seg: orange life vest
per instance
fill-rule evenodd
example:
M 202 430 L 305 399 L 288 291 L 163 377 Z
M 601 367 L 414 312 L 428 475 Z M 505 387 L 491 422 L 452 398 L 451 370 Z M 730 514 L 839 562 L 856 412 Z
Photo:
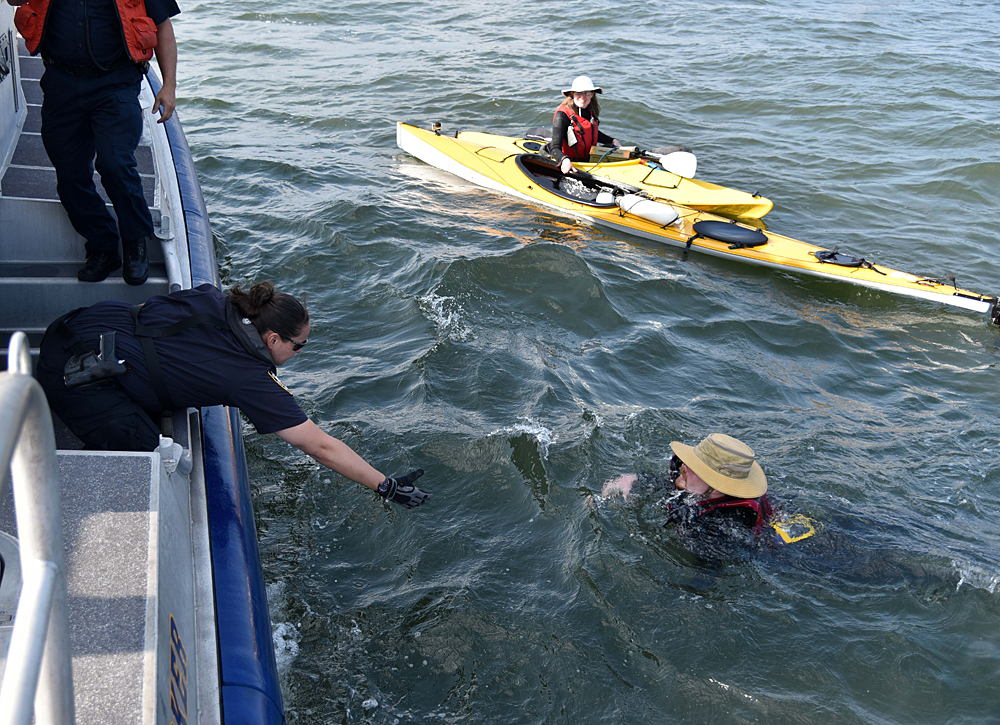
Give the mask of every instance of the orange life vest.
M 146 15 L 144 0 L 115 0 L 126 49 L 132 61 L 137 63 L 150 60 L 153 56 L 153 49 L 157 43 L 157 27 L 153 20 Z M 51 0 L 29 0 L 26 4 L 20 5 L 15 12 L 15 26 L 25 40 L 27 48 L 32 55 L 36 53 L 43 38 L 46 19 Z
M 598 120 L 596 116 L 589 120 L 578 115 L 575 111 L 564 105 L 560 105 L 555 111 L 553 124 L 559 113 L 567 115 L 570 121 L 571 127 L 576 135 L 577 143 L 571 146 L 567 139 L 562 142 L 562 153 L 574 161 L 585 161 L 589 159 L 591 148 L 598 143 Z

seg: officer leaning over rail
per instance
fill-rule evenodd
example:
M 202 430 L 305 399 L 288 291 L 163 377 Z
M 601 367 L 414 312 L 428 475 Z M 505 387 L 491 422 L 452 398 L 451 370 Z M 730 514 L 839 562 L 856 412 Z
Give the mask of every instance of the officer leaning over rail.
M 177 53 L 176 42 L 170 18 L 181 12 L 174 0 L 6 0 L 16 7 L 15 23 L 31 54 L 41 53 L 46 68 L 40 82 L 43 93 L 41 113 L 41 139 L 56 172 L 58 194 L 75 230 L 85 239 L 86 263 L 77 273 L 80 281 L 99 282 L 121 266 L 123 279 L 131 285 L 142 285 L 148 277 L 148 246 L 156 242 L 135 155 L 143 129 L 143 112 L 138 99 L 141 81 L 155 53 L 163 84 L 153 102 L 153 112 L 160 111 L 159 124 L 171 117 L 175 106 Z M 110 214 L 93 181 L 95 167 L 114 208 L 118 223 Z
M 36 376 L 46 392 L 51 408 L 88 449 L 151 451 L 159 444 L 159 431 L 153 420 L 167 411 L 221 405 L 239 407 L 261 434 L 274 433 L 339 474 L 378 492 L 381 496 L 412 509 L 431 497 L 412 483 L 424 473 L 420 468 L 396 479 L 384 476 L 344 443 L 324 432 L 304 414 L 289 391 L 277 380 L 276 367 L 285 364 L 307 344 L 310 331 L 309 311 L 294 296 L 276 291 L 272 283 L 264 281 L 245 292 L 237 285 L 228 296 L 210 284 L 153 297 L 140 306 L 113 299 L 75 310 L 52 322 L 41 341 Z

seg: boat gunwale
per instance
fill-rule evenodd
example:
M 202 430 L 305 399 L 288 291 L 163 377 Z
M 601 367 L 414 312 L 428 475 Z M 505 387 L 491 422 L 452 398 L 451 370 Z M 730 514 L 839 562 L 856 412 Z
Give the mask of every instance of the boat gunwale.
M 215 406 L 201 409 L 201 427 L 213 579 L 220 712 L 222 721 L 284 723 L 282 696 L 271 629 L 271 622 L 261 561 L 239 410 L 226 406 Z M 220 276 L 208 211 L 186 137 L 175 112 L 164 124 L 171 150 L 187 234 L 192 288 L 207 283 L 220 288 Z M 162 84 L 151 70 L 146 76 L 155 94 Z M 229 593 L 224 604 L 220 606 L 220 594 Z

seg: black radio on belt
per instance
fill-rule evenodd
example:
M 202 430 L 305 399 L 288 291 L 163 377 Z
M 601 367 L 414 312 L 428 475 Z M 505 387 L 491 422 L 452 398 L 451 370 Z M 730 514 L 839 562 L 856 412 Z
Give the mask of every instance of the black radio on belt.
M 124 360 L 117 360 L 115 352 L 115 341 L 116 333 L 111 332 L 100 334 L 100 354 L 88 350 L 84 355 L 73 355 L 67 362 L 64 368 L 64 381 L 67 387 L 73 388 L 102 383 L 118 375 L 127 372 L 128 368 Z

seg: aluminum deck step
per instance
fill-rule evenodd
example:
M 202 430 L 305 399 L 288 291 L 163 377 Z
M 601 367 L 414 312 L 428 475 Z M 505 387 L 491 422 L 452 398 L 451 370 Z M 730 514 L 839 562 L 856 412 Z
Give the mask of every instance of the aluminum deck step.
M 214 662 L 214 646 L 206 651 L 197 634 L 204 629 L 215 636 L 207 537 L 193 535 L 203 527 L 206 514 L 204 494 L 180 471 L 169 473 L 158 453 L 97 452 L 59 449 L 58 454 L 76 720 L 78 724 L 200 722 L 198 708 L 203 709 L 207 723 L 215 721 L 216 702 L 218 687 L 210 664 L 205 682 L 199 682 L 199 651 Z M 9 619 L 20 579 L 17 558 L 16 526 L 8 498 L 0 503 L 0 555 L 14 565 L 3 577 L 0 594 L 0 673 L 5 665 L 6 648 L 14 622 Z M 183 419 L 177 430 L 181 443 L 190 437 Z M 9 479 L 2 490 L 9 493 Z
M 77 723 L 142 722 L 143 693 L 148 606 L 154 604 L 149 600 L 148 585 L 152 516 L 150 499 L 158 457 L 148 454 L 100 454 L 79 452 L 59 454 L 67 570 L 75 700 Z

